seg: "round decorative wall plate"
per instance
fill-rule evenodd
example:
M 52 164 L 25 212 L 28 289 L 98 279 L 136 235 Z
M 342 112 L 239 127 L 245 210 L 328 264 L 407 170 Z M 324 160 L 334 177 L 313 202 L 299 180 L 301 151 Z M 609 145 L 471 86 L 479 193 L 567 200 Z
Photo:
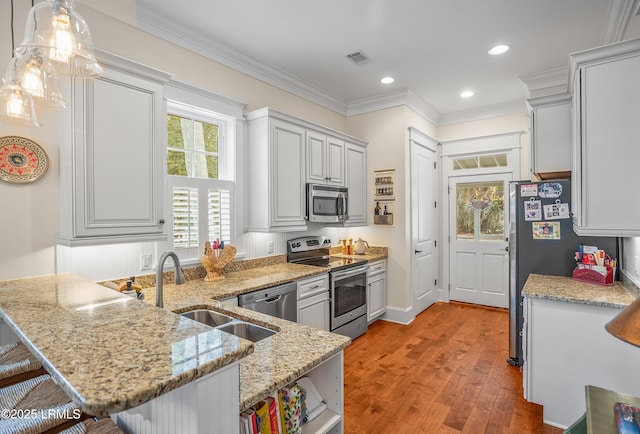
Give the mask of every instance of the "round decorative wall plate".
M 0 180 L 12 183 L 28 183 L 36 180 L 45 174 L 48 168 L 48 157 L 44 150 L 36 143 L 31 140 L 22 137 L 12 136 L 0 137 Z

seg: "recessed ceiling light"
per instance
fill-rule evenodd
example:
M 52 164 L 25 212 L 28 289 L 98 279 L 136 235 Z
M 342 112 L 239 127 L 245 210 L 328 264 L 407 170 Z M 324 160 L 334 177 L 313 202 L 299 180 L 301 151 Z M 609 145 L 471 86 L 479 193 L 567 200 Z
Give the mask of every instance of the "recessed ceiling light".
M 392 77 L 388 76 L 387 77 L 383 77 L 380 81 L 384 84 L 390 84 L 394 82 L 396 80 Z
M 493 47 L 488 51 L 488 54 L 494 56 L 500 55 L 505 53 L 510 49 L 509 45 L 500 44 Z
M 474 94 L 474 92 L 470 90 L 466 90 L 462 92 L 461 91 L 460 97 L 465 98 L 469 98 L 473 96 Z

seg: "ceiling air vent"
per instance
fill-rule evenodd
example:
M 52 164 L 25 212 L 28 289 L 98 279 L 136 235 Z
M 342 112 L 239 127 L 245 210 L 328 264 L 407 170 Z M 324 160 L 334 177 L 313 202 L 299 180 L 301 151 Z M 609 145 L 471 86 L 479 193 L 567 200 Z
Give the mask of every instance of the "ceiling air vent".
M 372 61 L 362 50 L 358 50 L 358 51 L 348 54 L 345 57 L 352 62 L 357 65 L 363 65 L 372 62 Z

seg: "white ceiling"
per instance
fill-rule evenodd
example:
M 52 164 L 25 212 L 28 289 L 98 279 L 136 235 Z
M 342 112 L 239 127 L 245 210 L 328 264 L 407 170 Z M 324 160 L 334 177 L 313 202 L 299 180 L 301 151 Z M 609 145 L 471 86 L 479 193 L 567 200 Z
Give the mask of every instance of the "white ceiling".
M 314 2 L 301 0 L 185 0 L 178 4 L 175 0 L 137 0 L 138 25 L 149 31 L 237 69 L 344 114 L 355 113 L 377 105 L 391 104 L 399 98 L 409 100 L 433 121 L 442 123 L 459 115 L 521 110 L 529 93 L 522 77 L 545 77 L 546 71 L 553 71 L 556 84 L 563 79 L 569 53 L 608 43 L 621 38 L 619 28 L 626 25 L 638 0 L 327 0 Z M 369 64 L 357 66 L 347 60 L 344 55 L 361 49 L 373 60 Z M 490 57 L 486 51 L 497 42 L 512 46 L 508 53 L 500 57 Z M 394 76 L 395 84 L 384 86 L 378 81 L 385 75 Z M 469 99 L 459 98 L 463 89 L 472 89 L 476 95 Z

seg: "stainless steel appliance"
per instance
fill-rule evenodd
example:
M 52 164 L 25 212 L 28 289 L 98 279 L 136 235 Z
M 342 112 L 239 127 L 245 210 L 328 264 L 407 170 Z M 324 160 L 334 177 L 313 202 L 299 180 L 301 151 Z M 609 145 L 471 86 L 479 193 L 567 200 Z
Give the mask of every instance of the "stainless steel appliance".
M 294 282 L 289 283 L 269 288 L 240 295 L 238 298 L 238 306 L 294 322 L 297 322 L 297 284 Z
M 368 329 L 367 318 L 367 284 L 369 264 L 366 260 L 354 258 L 343 258 L 331 257 L 329 253 L 330 240 L 322 236 L 312 236 L 293 239 L 287 242 L 288 262 L 329 268 L 330 284 L 330 301 L 331 305 L 330 328 L 332 332 L 348 336 L 353 339 L 365 333 Z
M 518 367 L 524 363 L 522 345 L 523 313 L 523 300 L 521 292 L 530 273 L 564 276 L 571 276 L 575 267 L 574 254 L 580 244 L 597 246 L 613 256 L 618 256 L 618 244 L 616 238 L 600 237 L 579 237 L 574 232 L 570 213 L 571 205 L 571 180 L 554 180 L 542 182 L 516 181 L 510 183 L 510 229 L 509 233 L 510 281 L 509 363 Z M 544 234 L 544 225 L 549 225 L 548 233 Z M 553 234 L 554 230 L 559 230 L 559 234 Z M 536 228 L 539 232 L 534 236 Z
M 349 219 L 348 212 L 348 188 L 336 187 L 317 184 L 306 184 L 307 194 L 307 218 L 310 222 L 327 223 L 335 223 L 344 222 Z

